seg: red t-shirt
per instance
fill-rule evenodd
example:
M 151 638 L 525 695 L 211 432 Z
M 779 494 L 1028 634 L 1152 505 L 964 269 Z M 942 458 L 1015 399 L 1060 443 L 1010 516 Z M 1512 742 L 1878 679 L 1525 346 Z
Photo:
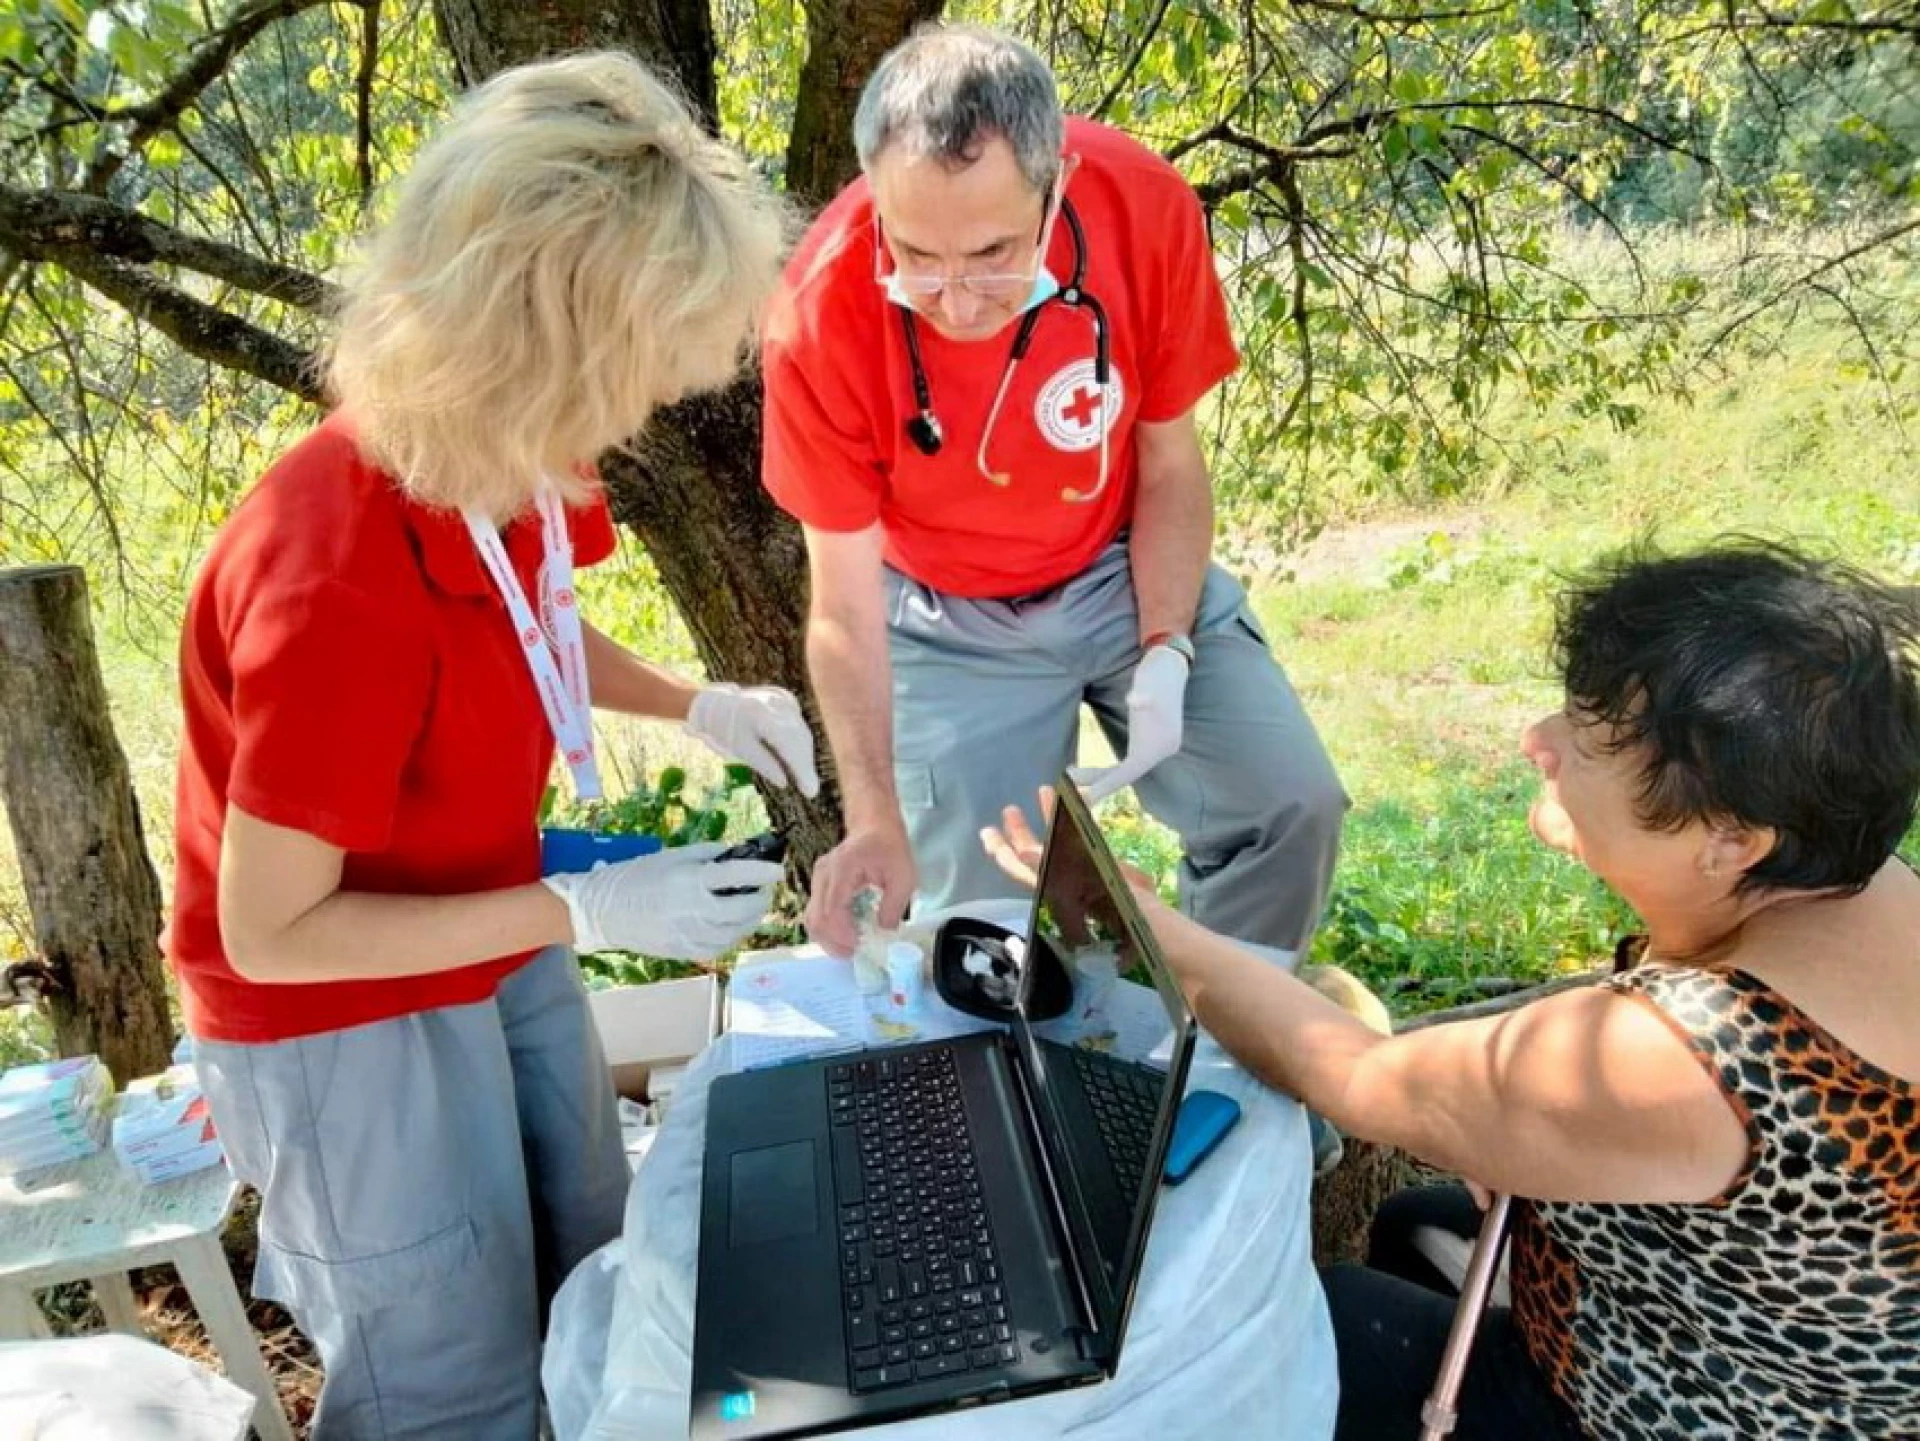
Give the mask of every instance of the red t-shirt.
M 178 975 L 189 1030 L 194 1036 L 233 1042 L 267 1042 L 485 999 L 527 954 L 409 979 L 266 985 L 239 978 L 226 961 L 218 920 L 216 875 L 228 802 L 268 822 L 306 832 L 345 851 L 342 890 L 401 894 L 452 894 L 526 885 L 540 874 L 536 819 L 555 746 L 512 624 L 458 513 L 422 506 L 359 453 L 349 427 L 336 415 L 302 440 L 251 490 L 218 534 L 189 599 L 181 650 L 184 732 L 177 787 L 175 893 L 166 948 Z M 569 514 L 577 565 L 604 560 L 616 543 L 604 501 Z M 535 596 L 543 555 L 538 517 L 517 521 L 506 531 L 506 547 L 528 596 Z
M 1134 424 L 1177 420 L 1238 364 L 1201 206 L 1178 171 L 1130 138 L 1093 121 L 1068 120 L 1065 149 L 1082 159 L 1066 190 L 1087 234 L 1084 289 L 1104 306 L 1110 326 L 1110 408 L 1093 379 L 1094 329 L 1089 311 L 1054 301 L 1044 306 L 1027 356 L 1016 369 L 991 440 L 989 464 L 1011 477 L 1003 488 L 982 477 L 975 458 L 1019 321 L 986 342 L 955 342 L 916 321 L 932 401 L 946 438 L 935 457 L 921 455 L 903 428 L 918 413 L 899 313 L 876 286 L 874 212 L 866 180 L 856 180 L 819 216 L 791 262 L 762 345 L 765 382 L 764 483 L 782 508 L 812 528 L 845 532 L 883 523 L 887 563 L 937 590 L 969 597 L 1008 597 L 1046 589 L 1084 570 L 1132 516 L 1137 476 Z M 1091 490 L 1099 477 L 1099 422 L 1112 409 L 1108 489 L 1092 502 L 1066 501 L 1062 489 Z M 1075 248 L 1064 220 L 1054 227 L 1047 263 L 1063 286 L 1072 272 Z

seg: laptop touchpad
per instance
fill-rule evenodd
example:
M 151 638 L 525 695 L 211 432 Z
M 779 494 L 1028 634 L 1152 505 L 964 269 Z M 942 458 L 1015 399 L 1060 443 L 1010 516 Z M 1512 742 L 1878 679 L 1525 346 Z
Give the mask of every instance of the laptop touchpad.
M 811 1234 L 818 1229 L 814 1141 L 806 1140 L 737 1153 L 730 1158 L 730 1246 L 740 1247 Z

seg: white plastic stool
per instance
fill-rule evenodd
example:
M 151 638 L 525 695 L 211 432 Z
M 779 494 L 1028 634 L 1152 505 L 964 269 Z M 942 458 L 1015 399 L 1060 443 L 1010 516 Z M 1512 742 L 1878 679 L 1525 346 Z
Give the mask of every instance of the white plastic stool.
M 256 1397 L 253 1426 L 263 1441 L 294 1441 L 219 1239 L 239 1189 L 224 1164 L 171 1182 L 146 1187 L 106 1149 L 93 1156 L 29 1174 L 28 1178 L 0 1177 L 0 1340 L 45 1338 L 51 1333 L 34 1293 L 40 1289 L 78 1280 L 89 1281 L 110 1329 L 134 1336 L 143 1334 L 127 1273 L 136 1268 L 170 1262 L 176 1269 L 231 1380 Z

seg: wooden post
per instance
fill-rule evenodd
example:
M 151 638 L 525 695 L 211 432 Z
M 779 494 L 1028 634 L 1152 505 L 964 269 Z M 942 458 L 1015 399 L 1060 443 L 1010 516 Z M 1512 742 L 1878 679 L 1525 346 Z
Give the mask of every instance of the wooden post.
M 0 784 L 39 947 L 56 980 L 50 1003 L 60 1054 L 98 1053 L 120 1084 L 167 1066 L 171 1032 L 158 939 L 161 923 L 160 886 L 143 844 L 137 804 L 124 754 L 112 726 L 89 616 L 85 574 L 73 565 L 0 568 Z

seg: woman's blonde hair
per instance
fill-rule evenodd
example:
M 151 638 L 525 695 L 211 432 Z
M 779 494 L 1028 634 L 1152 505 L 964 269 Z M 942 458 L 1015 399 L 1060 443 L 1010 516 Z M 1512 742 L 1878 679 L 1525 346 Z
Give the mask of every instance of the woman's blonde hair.
M 654 409 L 690 392 L 720 386 L 735 373 L 777 276 L 786 228 L 781 205 L 738 154 L 704 133 L 679 98 L 640 62 L 622 53 L 594 52 L 507 70 L 465 96 L 398 186 L 390 218 L 369 237 L 347 282 L 327 363 L 330 390 L 352 419 L 363 448 L 420 500 L 446 507 L 472 507 L 502 521 L 527 505 L 543 476 L 580 499 L 580 467 L 637 433 Z

